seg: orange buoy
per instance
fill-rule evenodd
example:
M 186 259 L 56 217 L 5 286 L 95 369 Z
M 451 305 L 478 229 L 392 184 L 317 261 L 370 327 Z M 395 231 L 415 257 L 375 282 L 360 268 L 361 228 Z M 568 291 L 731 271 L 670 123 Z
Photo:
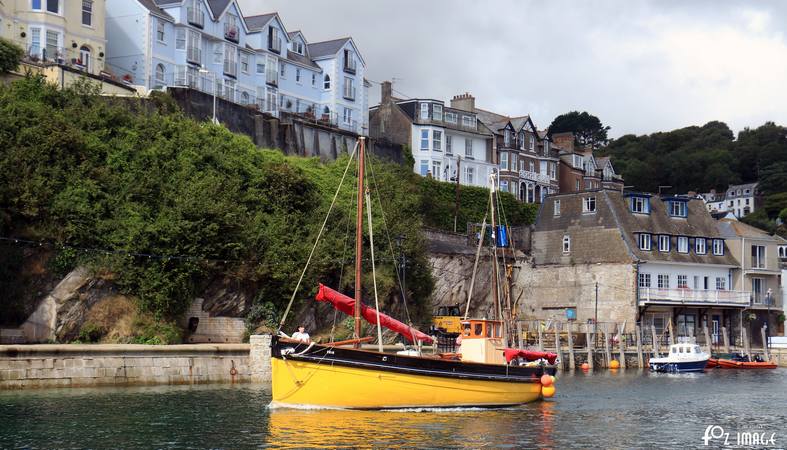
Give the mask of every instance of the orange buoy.
M 542 386 L 547 387 L 552 385 L 553 381 L 551 376 L 547 374 L 545 374 L 541 376 L 541 382 Z
M 556 390 L 554 386 L 550 385 L 551 386 L 542 386 L 541 392 L 543 397 L 546 398 L 550 398 L 554 396 Z
M 583 364 L 582 362 L 581 368 L 584 372 L 585 371 L 589 370 L 589 364 L 586 362 L 584 362 Z
M 618 369 L 620 366 L 620 364 L 618 360 L 614 359 L 610 361 L 610 369 Z

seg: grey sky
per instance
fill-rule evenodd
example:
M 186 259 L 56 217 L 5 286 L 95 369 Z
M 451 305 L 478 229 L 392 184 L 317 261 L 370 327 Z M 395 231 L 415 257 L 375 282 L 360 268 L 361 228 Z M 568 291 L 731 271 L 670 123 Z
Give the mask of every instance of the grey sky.
M 367 78 L 375 82 L 395 78 L 394 90 L 411 97 L 427 97 L 448 100 L 456 93 L 472 92 L 479 107 L 510 115 L 531 114 L 538 128 L 545 128 L 557 114 L 576 109 L 590 111 L 612 128 L 611 135 L 664 131 L 714 120 L 724 121 L 736 131 L 748 126 L 755 127 L 768 120 L 787 125 L 787 3 L 711 1 L 570 1 L 368 0 L 239 0 L 245 15 L 278 11 L 289 31 L 302 30 L 310 42 L 352 35 L 368 65 Z M 370 106 L 379 102 L 379 84 L 372 84 Z

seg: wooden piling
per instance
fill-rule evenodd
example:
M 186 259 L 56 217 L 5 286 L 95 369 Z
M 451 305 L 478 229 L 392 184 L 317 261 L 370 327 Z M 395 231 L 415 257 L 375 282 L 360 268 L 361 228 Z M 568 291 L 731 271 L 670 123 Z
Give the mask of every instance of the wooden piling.
M 517 321 L 516 324 L 517 340 L 519 349 L 524 349 L 522 331 L 522 323 L 519 321 Z
M 555 325 L 555 350 L 557 355 L 560 360 L 560 364 L 559 367 L 562 371 L 564 368 L 565 362 L 564 362 L 560 344 L 560 337 L 559 330 L 556 322 Z
M 621 370 L 626 368 L 625 348 L 624 339 L 624 335 L 626 322 L 624 322 L 619 330 L 618 334 L 619 356 L 619 362 Z
M 651 327 L 652 335 L 652 353 L 653 357 L 658 357 L 659 352 L 659 348 L 658 337 L 656 332 L 655 327 Z
M 671 316 L 668 320 L 669 341 L 670 346 L 671 345 L 675 344 L 675 336 L 672 319 Z
M 569 354 L 569 369 L 572 370 L 576 369 L 575 363 L 573 339 L 571 327 L 571 322 L 567 322 L 567 336 L 568 342 L 567 342 Z
M 704 324 L 703 328 L 706 344 L 706 352 L 709 354 L 713 353 L 712 352 L 711 343 L 709 330 L 707 326 L 705 325 Z
M 751 352 L 749 338 L 748 334 L 747 329 L 746 327 L 742 327 L 741 332 L 742 330 L 742 336 L 744 348 L 745 353 L 751 362 Z
M 594 369 L 593 347 L 593 343 L 591 340 L 591 333 L 588 328 L 586 331 L 586 338 L 587 356 L 587 360 L 590 370 Z
M 644 361 L 642 341 L 641 334 L 641 329 L 639 325 L 635 325 L 636 342 L 638 362 L 638 368 L 644 368 Z
M 604 330 L 603 335 L 604 333 L 605 347 L 606 367 L 609 369 L 612 358 L 610 346 L 609 336 L 607 330 Z
M 729 336 L 726 327 L 721 328 L 722 332 L 723 344 L 724 353 L 729 353 L 730 351 L 730 347 Z
M 764 357 L 765 361 L 769 361 L 770 357 L 766 333 L 766 326 L 761 327 L 761 334 L 763 345 L 763 349 Z

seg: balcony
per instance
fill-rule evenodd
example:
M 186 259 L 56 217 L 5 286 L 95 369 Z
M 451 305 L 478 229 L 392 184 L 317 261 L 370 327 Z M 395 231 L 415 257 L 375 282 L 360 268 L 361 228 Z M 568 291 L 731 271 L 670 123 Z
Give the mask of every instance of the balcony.
M 520 178 L 548 185 L 550 182 L 550 178 L 548 175 L 539 173 L 540 172 L 534 172 L 525 170 L 521 170 L 519 173 Z
M 648 304 L 669 305 L 722 306 L 748 307 L 750 304 L 750 293 L 743 291 L 715 290 L 697 290 L 685 288 L 666 289 L 654 288 L 639 288 L 639 303 L 642 305 Z
M 226 22 L 224 25 L 224 38 L 233 42 L 238 43 L 239 41 L 239 30 L 236 25 L 232 25 Z
M 776 309 L 781 310 L 783 306 L 781 301 L 782 293 L 780 289 L 775 289 L 772 293 L 770 300 L 769 301 L 765 293 L 760 293 L 756 292 L 751 294 L 751 307 L 757 309 Z
M 187 22 L 199 28 L 204 28 L 204 12 L 200 8 L 189 7 L 187 10 Z

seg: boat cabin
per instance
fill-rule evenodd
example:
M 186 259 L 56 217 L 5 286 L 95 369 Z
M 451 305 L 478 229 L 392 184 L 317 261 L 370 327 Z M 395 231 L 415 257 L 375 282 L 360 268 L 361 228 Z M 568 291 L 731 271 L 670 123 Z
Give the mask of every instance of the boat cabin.
M 670 355 L 676 356 L 685 355 L 695 355 L 702 353 L 701 349 L 698 345 L 694 344 L 673 344 L 670 348 Z
M 461 345 L 458 351 L 462 356 L 462 360 L 474 362 L 496 364 L 505 364 L 503 334 L 503 321 L 482 319 L 471 319 L 460 322 L 462 326 L 461 339 Z

